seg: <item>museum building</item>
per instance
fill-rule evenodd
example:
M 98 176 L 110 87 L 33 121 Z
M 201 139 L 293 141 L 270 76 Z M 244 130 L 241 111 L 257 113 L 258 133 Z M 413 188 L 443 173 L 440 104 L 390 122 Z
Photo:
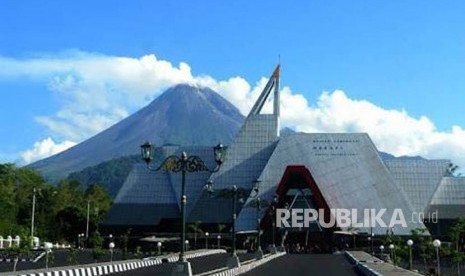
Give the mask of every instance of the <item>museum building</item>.
M 271 228 L 275 208 L 325 210 L 325 217 L 333 209 L 353 209 L 362 218 L 365 209 L 384 210 L 384 217 L 388 220 L 400 210 L 405 218 L 406 225 L 358 227 L 358 232 L 379 235 L 391 234 L 410 235 L 413 229 L 427 227 L 432 235 L 445 235 L 450 224 L 460 217 L 465 217 L 465 178 L 452 175 L 454 166 L 450 160 L 428 160 L 420 157 L 410 158 L 397 158 L 379 151 L 367 133 L 288 133 L 280 135 L 280 112 L 279 65 L 274 71 L 263 91 L 258 98 L 233 141 L 227 148 L 222 166 L 217 172 L 195 172 L 186 174 L 187 223 L 201 222 L 203 226 L 213 232 L 218 224 L 231 226 L 233 201 L 224 193 L 234 186 L 240 190 L 242 200 L 238 201 L 236 229 L 237 233 L 252 233 L 257 231 L 257 221 L 265 232 Z M 179 232 L 181 185 L 181 174 L 162 171 L 150 172 L 143 163 L 134 166 L 115 199 L 104 226 L 113 229 L 135 229 L 144 233 L 160 233 Z M 169 146 L 161 148 L 162 156 L 179 155 L 183 152 L 198 156 L 211 168 L 216 167 L 212 147 L 186 147 Z M 350 227 L 337 225 L 327 230 L 315 221 L 305 229 L 292 227 L 280 230 L 286 232 L 310 232 L 310 236 L 327 235 L 336 232 L 350 231 Z M 267 115 L 262 112 L 265 102 L 273 101 L 273 112 Z M 206 183 L 213 183 L 214 192 L 205 189 Z M 253 204 L 258 197 L 261 201 L 260 208 Z

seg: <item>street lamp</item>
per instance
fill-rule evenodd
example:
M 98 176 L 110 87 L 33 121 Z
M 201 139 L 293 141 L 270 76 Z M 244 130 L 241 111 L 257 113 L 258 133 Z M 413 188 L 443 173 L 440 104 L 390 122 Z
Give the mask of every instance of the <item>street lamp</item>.
M 392 255 L 394 266 L 396 266 L 396 261 L 395 248 L 394 244 L 390 244 L 389 246 L 390 252 Z
M 217 237 L 218 249 L 220 249 L 221 235 L 218 235 Z
M 52 250 L 53 246 L 53 244 L 49 242 L 45 242 L 44 244 L 44 248 L 46 252 L 46 268 L 48 268 L 49 254 Z
M 271 206 L 271 210 L 270 214 L 272 223 L 272 243 L 271 252 L 272 254 L 276 254 L 277 253 L 276 246 L 275 238 L 276 222 L 276 213 L 277 205 L 279 201 L 279 197 L 276 193 L 273 197 L 272 205 Z
M 196 172 L 205 171 L 214 172 L 218 171 L 223 161 L 224 147 L 220 144 L 219 144 L 213 148 L 214 152 L 215 161 L 217 165 L 213 171 L 209 169 L 201 158 L 197 156 L 189 156 L 183 151 L 180 157 L 173 155 L 166 158 L 159 167 L 155 168 L 150 166 L 151 161 L 153 160 L 154 148 L 148 141 L 141 146 L 141 157 L 146 162 L 148 170 L 157 171 L 162 169 L 169 172 L 182 172 L 182 184 L 180 204 L 181 206 L 181 242 L 180 246 L 181 248 L 178 263 L 178 267 L 174 268 L 177 274 L 183 274 L 192 275 L 192 272 L 190 264 L 185 258 L 185 247 L 183 243 L 186 239 L 186 219 L 185 215 L 186 211 L 185 208 L 187 201 L 187 197 L 185 193 L 185 178 L 186 172 Z
M 85 235 L 84 233 L 80 233 L 79 235 L 78 233 L 78 249 L 84 248 L 83 247 L 83 240 Z
M 114 242 L 110 242 L 109 244 L 110 258 L 110 262 L 114 261 L 113 260 L 113 250 L 115 246 L 115 243 Z
M 385 247 L 384 249 L 384 245 L 380 245 L 379 247 L 381 254 L 382 257 Z
M 209 232 L 206 232 L 205 235 L 205 248 L 208 249 L 208 242 Z
M 240 267 L 240 262 L 236 252 L 236 231 L 237 207 L 238 197 L 240 197 L 239 201 L 241 201 L 247 194 L 246 190 L 241 188 L 237 188 L 234 184 L 231 188 L 222 189 L 217 197 L 232 198 L 232 225 L 231 229 L 232 239 L 232 253 L 230 257 L 227 262 L 227 267 L 231 268 Z M 214 182 L 211 180 L 209 180 L 204 188 L 210 195 L 214 193 Z
M 36 189 L 34 186 L 33 190 L 32 207 L 31 224 L 31 246 L 33 246 L 34 234 L 35 213 L 36 197 Z
M 437 239 L 436 238 L 433 242 L 433 245 L 436 251 L 437 263 L 437 275 L 439 276 L 441 274 L 440 271 L 440 264 L 439 249 L 441 245 L 441 241 Z
M 185 240 L 185 245 L 187 252 L 189 249 L 189 240 Z
M 262 259 L 263 257 L 263 252 L 261 248 L 261 236 L 260 221 L 261 223 L 260 214 L 261 202 L 262 202 L 261 198 L 258 196 L 259 192 L 259 188 L 261 181 L 262 180 L 256 179 L 254 182 L 253 190 L 255 193 L 255 195 L 250 197 L 255 199 L 256 210 L 257 230 L 257 244 L 256 259 Z
M 232 190 L 231 190 L 233 194 L 233 213 L 232 234 L 232 255 L 231 259 L 228 264 L 229 264 L 233 267 L 237 267 L 240 266 L 240 263 L 237 256 L 236 251 L 236 230 L 237 210 L 237 203 L 238 189 L 236 185 L 233 185 Z
M 373 233 L 371 233 L 371 243 L 370 248 L 371 246 L 371 253 L 373 257 L 374 253 L 374 248 L 373 250 L 374 246 L 373 247 L 374 243 L 374 240 L 375 234 Z
M 411 271 L 413 266 L 412 263 L 412 245 L 414 244 L 413 240 L 409 239 L 408 241 L 407 239 L 407 244 L 409 247 L 409 268 Z
M 158 243 L 157 241 L 158 255 L 161 255 L 162 242 L 161 244 L 160 240 Z

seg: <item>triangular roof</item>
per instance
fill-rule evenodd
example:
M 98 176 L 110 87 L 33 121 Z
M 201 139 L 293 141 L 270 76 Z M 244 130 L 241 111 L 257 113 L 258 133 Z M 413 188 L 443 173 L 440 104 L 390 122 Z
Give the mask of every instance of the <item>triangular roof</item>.
M 367 134 L 363 133 L 319 133 L 311 134 L 297 133 L 280 139 L 276 147 L 259 176 L 261 183 L 259 196 L 270 202 L 276 191 L 277 185 L 281 180 L 288 166 L 304 166 L 311 174 L 329 207 L 334 208 L 356 209 L 360 218 L 363 213 L 363 209 L 374 209 L 378 210 L 386 208 L 386 217 L 389 222 L 394 209 L 401 209 L 407 220 L 407 228 L 395 228 L 394 232 L 398 234 L 410 234 L 410 230 L 425 226 L 421 223 L 410 223 L 409 219 L 413 210 L 405 195 L 383 163 L 376 148 Z M 238 218 L 238 231 L 244 231 L 255 228 L 256 222 L 254 213 L 243 209 Z M 383 235 L 387 228 L 378 227 L 373 229 L 374 233 Z M 359 229 L 366 232 L 371 229 Z
M 219 190 L 224 189 L 228 189 L 235 185 L 239 188 L 251 190 L 254 179 L 255 181 L 272 153 L 278 139 L 279 123 L 279 70 L 280 66 L 278 65 L 271 76 L 255 103 L 241 128 L 235 137 L 233 143 L 229 146 L 223 163 L 219 171 L 212 174 L 209 180 L 214 182 L 215 189 Z M 230 200 L 211 199 L 204 196 L 194 209 L 190 219 L 194 221 L 206 217 L 217 222 L 228 222 L 231 220 L 229 210 Z M 274 106 L 272 114 L 261 114 L 263 107 L 270 96 L 272 91 L 274 94 Z M 216 208 L 210 208 L 213 204 Z

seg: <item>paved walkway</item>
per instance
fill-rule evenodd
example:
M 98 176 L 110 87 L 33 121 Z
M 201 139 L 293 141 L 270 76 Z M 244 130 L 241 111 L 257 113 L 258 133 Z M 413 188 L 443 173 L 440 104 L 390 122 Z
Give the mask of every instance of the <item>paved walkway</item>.
M 362 251 L 351 251 L 347 252 L 349 259 L 352 259 L 359 263 L 358 268 L 364 272 L 365 272 L 365 275 L 382 275 L 389 276 L 393 275 L 398 276 L 418 276 L 423 274 L 416 273 L 399 267 L 389 263 L 387 263 L 375 257 L 374 257 L 367 253 Z

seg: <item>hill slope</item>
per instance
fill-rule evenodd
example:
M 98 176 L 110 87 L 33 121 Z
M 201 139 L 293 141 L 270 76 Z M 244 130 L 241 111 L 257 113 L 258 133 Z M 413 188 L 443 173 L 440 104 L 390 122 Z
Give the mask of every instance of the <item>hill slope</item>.
M 56 181 L 65 177 L 72 172 L 78 171 L 90 166 L 93 166 L 105 161 L 124 156 L 138 154 L 140 145 L 147 140 L 157 145 L 173 144 L 178 145 L 195 145 L 212 146 L 218 143 L 229 144 L 240 127 L 244 118 L 237 108 L 209 88 L 202 88 L 181 84 L 168 89 L 147 106 L 109 128 L 77 145 L 61 153 L 36 162 L 29 166 L 38 169 L 49 181 Z

